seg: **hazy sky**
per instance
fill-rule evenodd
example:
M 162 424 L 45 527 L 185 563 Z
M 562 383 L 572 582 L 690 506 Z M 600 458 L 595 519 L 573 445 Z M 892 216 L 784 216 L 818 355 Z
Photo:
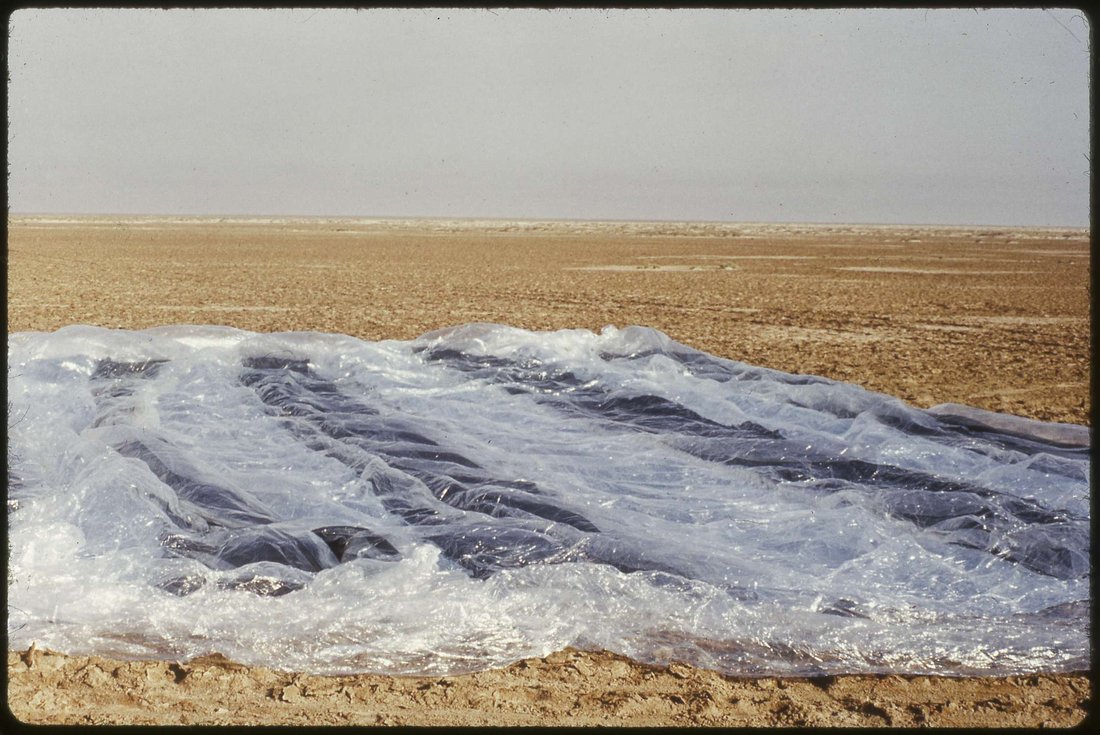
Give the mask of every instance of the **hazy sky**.
M 1089 72 L 1091 29 L 1079 10 L 345 10 L 26 10 L 9 16 L 9 208 L 11 212 L 254 214 L 987 224 L 1087 226 L 1089 214 Z

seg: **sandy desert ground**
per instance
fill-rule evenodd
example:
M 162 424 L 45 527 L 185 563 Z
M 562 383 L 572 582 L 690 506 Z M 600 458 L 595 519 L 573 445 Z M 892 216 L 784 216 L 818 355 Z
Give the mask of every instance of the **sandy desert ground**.
M 222 324 L 257 331 L 313 330 L 348 334 L 367 339 L 408 339 L 433 329 L 468 322 L 499 322 L 536 330 L 644 324 L 710 353 L 759 365 L 853 382 L 925 406 L 951 401 L 1051 421 L 1090 424 L 1090 244 L 1087 230 L 1055 229 L 433 220 L 11 216 L 8 221 L 8 331 L 49 330 L 76 323 L 135 329 L 174 323 Z M 973 679 L 849 676 L 813 680 L 737 679 L 680 665 L 656 669 L 603 652 L 564 651 L 497 670 L 456 677 L 322 677 L 241 666 L 215 657 L 188 662 L 123 662 L 34 651 L 8 652 L 9 706 L 17 718 L 44 723 L 703 725 L 898 725 L 1067 726 L 1080 722 L 1091 705 L 1091 684 L 1086 674 Z

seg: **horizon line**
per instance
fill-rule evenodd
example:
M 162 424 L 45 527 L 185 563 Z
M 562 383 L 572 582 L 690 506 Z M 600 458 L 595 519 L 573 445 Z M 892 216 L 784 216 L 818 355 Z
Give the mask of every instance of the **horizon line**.
M 20 212 L 8 211 L 8 218 L 99 218 L 194 219 L 245 220 L 251 219 L 336 221 L 341 220 L 375 221 L 379 220 L 410 221 L 470 222 L 483 221 L 509 223 L 675 224 L 686 225 L 765 225 L 788 226 L 843 227 L 855 226 L 872 227 L 958 228 L 1039 229 L 1080 230 L 1091 231 L 1091 224 L 1076 225 L 962 223 L 932 223 L 865 221 L 827 222 L 808 220 L 719 220 L 697 219 L 657 219 L 505 216 L 394 215 L 342 214 L 190 213 L 60 212 Z

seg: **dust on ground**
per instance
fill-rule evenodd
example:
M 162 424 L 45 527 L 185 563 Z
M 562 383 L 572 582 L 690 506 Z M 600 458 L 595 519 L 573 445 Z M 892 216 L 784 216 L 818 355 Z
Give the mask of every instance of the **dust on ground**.
M 1086 675 L 965 678 L 894 676 L 843 676 L 808 679 L 734 678 L 680 664 L 663 667 L 647 666 L 610 653 L 567 649 L 543 658 L 527 659 L 502 669 L 451 677 L 315 676 L 242 666 L 216 655 L 185 662 L 124 662 L 92 657 L 71 657 L 38 651 L 8 653 L 9 701 L 13 713 L 23 721 L 50 724 L 200 724 L 373 725 L 744 726 L 1073 726 L 1082 720 L 1091 685 Z

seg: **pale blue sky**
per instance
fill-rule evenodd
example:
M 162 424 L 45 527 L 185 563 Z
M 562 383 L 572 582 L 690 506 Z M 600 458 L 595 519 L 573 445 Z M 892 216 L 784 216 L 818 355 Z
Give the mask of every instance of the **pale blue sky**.
M 13 212 L 424 216 L 1087 226 L 1089 213 L 1089 71 L 1091 28 L 1079 10 L 368 10 L 23 10 L 9 19 L 9 209 Z

